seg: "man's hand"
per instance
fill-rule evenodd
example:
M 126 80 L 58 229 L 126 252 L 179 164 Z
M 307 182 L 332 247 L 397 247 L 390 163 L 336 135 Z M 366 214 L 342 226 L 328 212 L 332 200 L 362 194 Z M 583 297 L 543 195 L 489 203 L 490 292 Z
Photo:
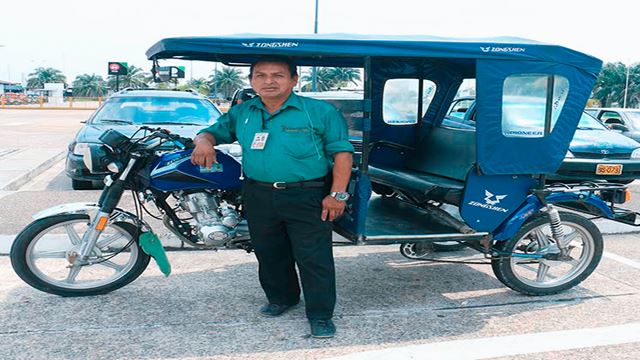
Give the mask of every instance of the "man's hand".
M 333 221 L 337 218 L 343 214 L 347 202 L 337 200 L 333 197 L 328 195 L 322 200 L 322 210 L 321 217 L 322 221 Z
M 211 134 L 204 133 L 195 137 L 194 141 L 195 147 L 193 151 L 191 156 L 191 160 L 192 164 L 202 166 L 207 168 L 211 168 L 213 163 L 217 163 L 216 155 L 214 147 L 215 143 L 215 140 Z

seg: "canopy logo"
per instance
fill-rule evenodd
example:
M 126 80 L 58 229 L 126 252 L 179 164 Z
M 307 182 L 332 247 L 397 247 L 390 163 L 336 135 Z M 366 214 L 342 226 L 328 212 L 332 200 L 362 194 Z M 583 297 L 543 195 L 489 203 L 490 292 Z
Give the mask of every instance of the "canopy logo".
M 265 43 L 261 42 L 255 43 L 257 42 L 252 42 L 250 43 L 241 43 L 243 47 L 258 48 L 285 48 L 298 47 L 300 43 L 296 42 L 271 42 Z
M 476 201 L 469 201 L 468 205 L 476 207 L 480 207 L 486 209 L 498 212 L 508 213 L 509 210 L 495 205 L 499 204 L 505 197 L 506 199 L 507 195 L 495 195 L 487 190 L 485 190 L 485 197 L 484 199 L 485 203 L 481 203 Z
M 495 47 L 491 46 L 487 47 L 483 47 L 481 46 L 480 48 L 482 52 L 488 53 L 489 52 L 513 52 L 517 53 L 526 51 L 526 49 L 521 47 Z

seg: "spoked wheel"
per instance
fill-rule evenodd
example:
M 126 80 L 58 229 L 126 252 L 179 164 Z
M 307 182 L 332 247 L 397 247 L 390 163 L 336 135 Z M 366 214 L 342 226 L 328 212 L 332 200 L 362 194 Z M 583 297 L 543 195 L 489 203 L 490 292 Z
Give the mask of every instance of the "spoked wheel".
M 518 257 L 514 256 L 497 258 L 492 260 L 492 267 L 497 278 L 507 286 L 517 291 L 530 295 L 545 295 L 554 294 L 573 287 L 588 277 L 596 268 L 602 256 L 603 246 L 602 236 L 598 228 L 589 220 L 583 217 L 572 213 L 560 212 L 561 221 L 564 231 L 564 238 L 561 244 L 557 244 L 552 235 L 549 220 L 546 214 L 542 214 L 527 221 L 516 236 L 510 240 L 499 243 L 495 246 L 497 250 L 513 254 L 537 254 L 552 253 L 559 254 L 557 260 L 537 259 Z
M 39 219 L 26 227 L 16 238 L 10 252 L 12 266 L 21 279 L 36 289 L 61 296 L 83 296 L 104 294 L 124 286 L 140 276 L 149 263 L 150 257 L 142 251 L 137 242 L 132 240 L 136 234 L 136 227 L 130 223 L 118 222 L 109 224 L 101 234 L 87 261 L 81 265 L 75 261 L 79 255 L 83 236 L 89 225 L 89 216 L 82 214 L 66 214 Z
M 409 259 L 415 260 L 422 259 L 429 256 L 433 253 L 433 244 L 426 242 L 420 242 L 416 243 L 404 243 L 400 245 L 400 253 L 405 257 Z

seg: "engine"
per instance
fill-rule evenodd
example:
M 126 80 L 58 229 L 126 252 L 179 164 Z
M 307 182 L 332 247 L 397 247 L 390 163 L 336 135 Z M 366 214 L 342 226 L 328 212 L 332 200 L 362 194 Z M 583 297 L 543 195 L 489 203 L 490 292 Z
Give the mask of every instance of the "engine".
M 181 194 L 178 197 L 180 207 L 191 214 L 192 218 L 189 222 L 196 229 L 198 237 L 208 246 L 219 247 L 224 246 L 238 235 L 236 229 L 241 220 L 236 208 L 237 207 L 223 200 L 219 196 L 206 192 L 197 192 L 199 193 Z

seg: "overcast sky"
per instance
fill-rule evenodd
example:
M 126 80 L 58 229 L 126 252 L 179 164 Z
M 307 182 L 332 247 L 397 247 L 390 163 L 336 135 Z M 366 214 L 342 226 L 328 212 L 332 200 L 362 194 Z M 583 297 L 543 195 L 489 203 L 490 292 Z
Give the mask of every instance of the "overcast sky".
M 124 61 L 147 70 L 151 67 L 144 54 L 149 47 L 161 38 L 176 36 L 208 36 L 241 33 L 292 34 L 313 33 L 315 0 L 168 1 L 164 0 L 111 0 L 100 2 L 83 0 L 59 1 L 43 0 L 13 1 L 2 2 L 0 17 L 0 80 L 20 82 L 36 67 L 51 67 L 61 70 L 70 82 L 79 74 L 96 74 L 106 77 L 107 61 Z M 461 37 L 515 36 L 562 45 L 593 55 L 605 61 L 640 62 L 640 32 L 638 25 L 640 2 L 616 0 L 543 0 L 529 1 L 507 0 L 452 0 L 448 1 L 408 0 L 319 0 L 319 33 L 410 34 Z M 187 78 L 208 76 L 213 67 L 207 63 L 194 63 L 192 71 L 188 63 L 184 63 L 187 67 Z

